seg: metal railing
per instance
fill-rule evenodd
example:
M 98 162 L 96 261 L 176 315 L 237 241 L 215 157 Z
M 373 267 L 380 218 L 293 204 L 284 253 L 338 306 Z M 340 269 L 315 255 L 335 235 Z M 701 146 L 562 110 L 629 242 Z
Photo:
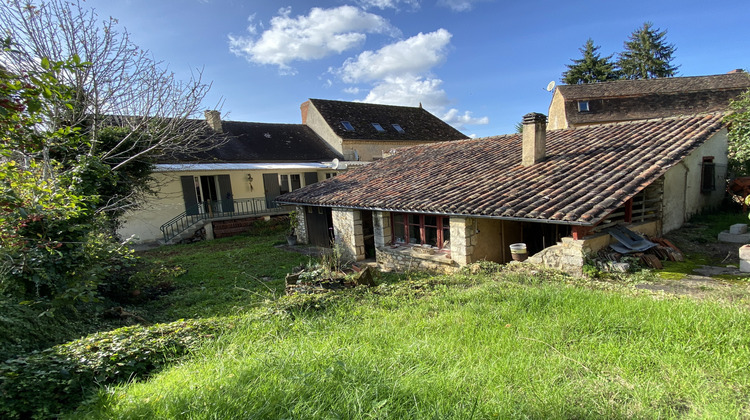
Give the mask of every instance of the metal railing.
M 182 213 L 166 222 L 160 227 L 165 243 L 167 243 L 200 221 L 205 220 L 211 220 L 241 216 L 264 215 L 281 214 L 289 212 L 289 208 L 278 205 L 275 201 L 262 198 L 249 198 L 251 199 L 228 200 L 215 201 L 199 203 L 197 206 L 193 206 Z

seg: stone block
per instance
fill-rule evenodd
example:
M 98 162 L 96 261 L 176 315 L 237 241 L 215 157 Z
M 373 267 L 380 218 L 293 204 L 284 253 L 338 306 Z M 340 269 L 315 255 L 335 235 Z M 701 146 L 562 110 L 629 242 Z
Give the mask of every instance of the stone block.
M 734 235 L 743 234 L 747 233 L 747 224 L 734 224 L 730 226 L 729 233 Z
M 750 273 L 750 245 L 744 245 L 739 248 L 740 270 L 742 272 Z
M 733 234 L 728 231 L 724 231 L 718 234 L 718 240 L 721 242 L 731 243 L 744 244 L 750 243 L 750 233 L 737 234 Z

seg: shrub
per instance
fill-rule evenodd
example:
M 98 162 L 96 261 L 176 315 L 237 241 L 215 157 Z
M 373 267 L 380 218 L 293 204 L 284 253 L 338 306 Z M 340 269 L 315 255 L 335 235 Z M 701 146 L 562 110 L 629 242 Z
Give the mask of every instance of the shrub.
M 62 412 L 73 409 L 100 385 L 119 383 L 134 379 L 145 378 L 186 354 L 206 340 L 232 326 L 228 323 L 215 319 L 180 321 L 147 327 L 139 326 L 126 327 L 111 331 L 94 334 L 78 340 L 23 357 L 8 360 L 0 365 L 0 418 L 43 418 L 56 416 Z

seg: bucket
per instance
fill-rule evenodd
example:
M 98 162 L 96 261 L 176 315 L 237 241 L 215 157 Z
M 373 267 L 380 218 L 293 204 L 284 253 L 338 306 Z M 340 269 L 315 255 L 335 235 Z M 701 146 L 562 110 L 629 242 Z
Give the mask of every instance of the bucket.
M 525 261 L 528 256 L 526 247 L 526 243 L 516 243 L 510 245 L 511 256 L 514 261 Z

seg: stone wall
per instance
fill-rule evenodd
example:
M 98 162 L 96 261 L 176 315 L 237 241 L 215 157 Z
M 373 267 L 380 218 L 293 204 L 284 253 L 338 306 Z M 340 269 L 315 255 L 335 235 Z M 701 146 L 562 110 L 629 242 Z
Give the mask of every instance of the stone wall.
M 301 206 L 296 206 L 295 210 L 297 214 L 297 221 L 298 223 L 295 234 L 296 232 L 297 242 L 305 244 L 309 243 L 309 239 L 307 233 L 306 219 L 305 214 L 306 208 Z
M 392 235 L 391 222 L 391 217 L 389 212 L 377 212 L 376 210 L 373 214 L 374 242 L 377 250 L 384 247 L 390 243 Z
M 467 265 L 475 261 L 473 257 L 475 248 L 478 240 L 476 233 L 476 220 L 470 218 L 450 217 L 450 247 L 452 259 L 459 265 Z
M 565 237 L 556 245 L 548 247 L 530 257 L 527 262 L 534 264 L 539 264 L 547 267 L 561 270 L 576 275 L 581 275 L 583 266 L 585 262 L 585 257 L 590 251 L 585 239 L 580 240 L 576 240 L 571 237 Z
M 335 244 L 340 250 L 343 261 L 359 261 L 365 259 L 365 250 L 361 214 L 359 210 L 333 208 L 332 211 L 332 218 L 334 230 Z
M 391 247 L 376 247 L 377 263 L 383 268 L 398 271 L 423 271 L 439 273 L 452 273 L 459 269 L 459 264 L 452 259 L 450 254 L 443 252 L 436 252 L 432 250 L 427 250 L 418 246 L 405 246 Z M 435 252 L 433 255 L 427 252 Z

